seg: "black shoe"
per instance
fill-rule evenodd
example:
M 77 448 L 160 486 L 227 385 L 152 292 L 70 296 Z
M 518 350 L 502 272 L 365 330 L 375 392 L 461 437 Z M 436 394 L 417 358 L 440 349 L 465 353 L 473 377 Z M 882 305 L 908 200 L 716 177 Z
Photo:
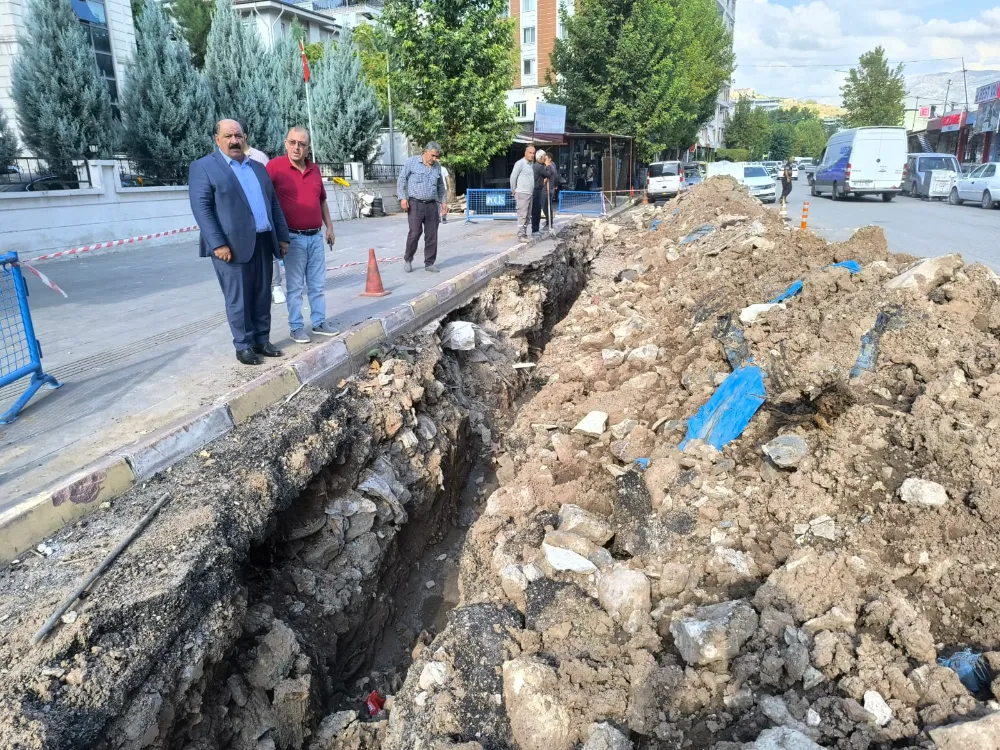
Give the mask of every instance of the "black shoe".
M 253 350 L 257 355 L 265 357 L 282 357 L 283 353 L 278 349 L 268 342 L 269 343 L 254 345 Z
M 236 359 L 242 364 L 249 365 L 259 365 L 263 364 L 263 359 L 256 354 L 253 349 L 247 349 L 243 350 L 236 350 Z

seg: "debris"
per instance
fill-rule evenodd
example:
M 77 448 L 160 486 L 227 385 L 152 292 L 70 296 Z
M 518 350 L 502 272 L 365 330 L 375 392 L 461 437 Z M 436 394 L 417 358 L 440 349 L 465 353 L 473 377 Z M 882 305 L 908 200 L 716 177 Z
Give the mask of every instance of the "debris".
M 938 664 L 951 669 L 957 673 L 963 685 L 972 693 L 977 693 L 990 687 L 990 669 L 981 653 L 975 652 L 968 648 L 963 651 L 957 652 L 948 657 L 942 657 L 937 660 Z
M 78 614 L 75 610 L 71 610 L 63 615 L 60 619 L 63 624 L 71 625 L 75 623 L 78 618 Z
M 949 254 L 923 260 L 915 263 L 898 275 L 886 282 L 885 288 L 890 290 L 913 289 L 925 293 L 949 278 L 963 265 L 961 255 L 955 254 Z
M 449 668 L 445 663 L 436 661 L 429 661 L 424 666 L 419 678 L 419 686 L 421 690 L 430 691 L 437 687 L 443 686 L 447 680 L 449 675 Z
M 580 573 L 590 573 L 597 570 L 596 565 L 586 558 L 570 550 L 559 547 L 555 547 L 542 543 L 542 549 L 547 563 L 556 571 L 568 571 Z
M 722 660 L 730 660 L 736 657 L 744 643 L 756 632 L 758 625 L 758 614 L 746 600 L 736 600 L 696 608 L 690 616 L 674 620 L 670 625 L 670 631 L 673 636 L 675 645 L 688 665 L 702 665 Z
M 787 434 L 774 438 L 762 447 L 763 452 L 778 466 L 782 468 L 795 468 L 807 454 L 808 445 L 805 439 L 799 435 Z
M 692 232 L 679 241 L 679 245 L 682 246 L 695 242 L 703 238 L 716 229 L 716 227 L 712 225 L 704 225 L 697 228 Z
M 938 750 L 1000 750 L 1000 712 L 993 712 L 981 718 L 931 729 L 929 733 Z
M 732 313 L 724 316 L 720 316 L 713 331 L 713 337 L 722 344 L 727 361 L 733 370 L 737 370 L 749 361 L 748 345 L 743 331 L 734 321 Z
M 466 321 L 452 321 L 446 324 L 440 338 L 442 346 L 448 349 L 460 351 L 468 351 L 474 349 L 476 345 L 476 333 L 474 324 Z
M 892 720 L 892 711 L 880 693 L 873 690 L 869 690 L 864 693 L 864 709 L 873 716 L 874 722 L 879 726 L 885 726 Z
M 610 524 L 603 518 L 574 504 L 562 504 L 559 513 L 559 530 L 576 534 L 588 539 L 598 545 L 603 545 L 614 535 Z
M 608 613 L 625 622 L 633 617 L 642 618 L 648 617 L 651 609 L 651 593 L 649 580 L 643 573 L 616 564 L 612 571 L 602 574 L 598 586 L 598 597 L 601 604 Z
M 588 738 L 580 750 L 633 750 L 633 744 L 624 734 L 607 722 L 591 725 L 591 732 Z
M 571 739 L 571 715 L 559 698 L 557 674 L 554 669 L 540 660 L 527 656 L 522 656 L 503 664 L 503 702 L 507 708 L 512 734 L 519 750 L 571 750 L 573 746 Z
M 578 432 L 596 437 L 600 437 L 604 433 L 608 419 L 608 413 L 599 411 L 591 411 L 573 428 L 573 432 Z
M 823 750 L 825 749 L 800 731 L 787 727 L 775 727 L 762 731 L 751 745 L 745 746 L 749 750 Z
M 376 716 L 383 708 L 385 704 L 385 700 L 377 691 L 373 690 L 367 697 L 365 701 L 365 708 L 369 716 L 372 717 Z
M 720 450 L 727 444 L 741 435 L 752 417 L 764 402 L 766 395 L 761 369 L 754 365 L 747 365 L 736 370 L 727 377 L 704 406 L 688 422 L 687 435 L 679 446 L 682 451 L 694 440 L 702 440 Z
M 946 489 L 936 482 L 911 477 L 904 480 L 899 492 L 901 500 L 905 503 L 927 508 L 940 507 L 947 503 L 948 497 Z
M 529 369 L 537 367 L 536 363 L 530 362 L 520 362 L 512 365 L 512 369 Z
M 739 321 L 745 325 L 750 325 L 756 322 L 760 315 L 764 314 L 774 309 L 778 309 L 783 310 L 787 309 L 785 305 L 780 303 L 760 303 L 751 305 L 745 308 L 740 312 Z
M 625 352 L 612 349 L 602 349 L 601 353 L 604 366 L 608 369 L 612 369 L 622 364 L 625 360 Z
M 881 339 L 883 335 L 890 326 L 898 321 L 902 308 L 898 306 L 893 310 L 883 310 L 879 312 L 874 327 L 862 336 L 860 350 L 856 361 L 850 372 L 850 378 L 858 378 L 865 372 L 873 370 L 877 363 Z

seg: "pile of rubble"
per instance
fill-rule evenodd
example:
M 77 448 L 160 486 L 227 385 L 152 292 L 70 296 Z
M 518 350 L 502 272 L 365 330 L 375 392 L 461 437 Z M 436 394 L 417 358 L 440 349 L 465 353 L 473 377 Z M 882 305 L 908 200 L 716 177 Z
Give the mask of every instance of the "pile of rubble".
M 534 371 L 539 387 L 504 435 L 498 488 L 468 535 L 461 559 L 461 601 L 444 632 L 420 650 L 377 738 L 381 747 L 414 750 L 736 748 L 1000 748 L 1000 584 L 996 575 L 1000 513 L 1000 343 L 1000 287 L 995 273 L 953 255 L 922 261 L 889 253 L 880 229 L 866 228 L 839 245 L 788 228 L 729 179 L 714 179 L 662 207 L 639 207 L 615 224 L 597 225 L 605 246 L 578 301 L 556 328 Z M 726 400 L 698 433 L 687 424 L 737 370 L 760 368 L 764 385 L 732 441 L 718 437 L 737 405 Z M 320 747 L 358 747 L 335 732 Z

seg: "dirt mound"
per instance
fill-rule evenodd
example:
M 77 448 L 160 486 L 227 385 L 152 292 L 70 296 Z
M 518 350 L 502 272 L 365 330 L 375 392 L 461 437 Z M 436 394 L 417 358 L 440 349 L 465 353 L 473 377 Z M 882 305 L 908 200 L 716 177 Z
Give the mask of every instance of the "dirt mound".
M 461 562 L 461 601 L 449 627 L 425 649 L 395 701 L 385 748 L 626 748 L 933 747 L 930 731 L 946 747 L 975 747 L 1000 687 L 988 665 L 1000 665 L 1000 585 L 996 576 L 1000 503 L 997 427 L 1000 423 L 1000 290 L 995 273 L 952 256 L 922 262 L 889 253 L 880 229 L 866 228 L 835 246 L 787 226 L 730 180 L 714 178 L 660 208 L 640 207 L 594 232 L 605 243 L 586 288 L 554 332 L 534 371 L 538 388 L 503 439 L 499 488 L 468 535 Z M 718 450 L 698 439 L 679 449 L 690 419 L 736 368 L 752 364 L 764 371 L 763 404 L 737 439 Z M 421 679 L 465 659 L 470 622 L 489 630 L 476 667 L 490 679 Z M 936 660 L 968 647 L 986 652 L 976 693 Z

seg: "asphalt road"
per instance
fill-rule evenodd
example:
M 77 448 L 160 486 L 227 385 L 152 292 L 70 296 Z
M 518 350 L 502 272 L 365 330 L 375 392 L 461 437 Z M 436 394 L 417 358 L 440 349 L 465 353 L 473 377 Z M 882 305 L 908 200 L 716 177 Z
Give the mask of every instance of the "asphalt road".
M 886 204 L 878 196 L 848 199 L 835 202 L 825 196 L 811 197 L 808 182 L 801 179 L 794 182 L 788 205 L 789 219 L 797 226 L 801 217 L 803 200 L 810 201 L 809 228 L 830 241 L 843 241 L 861 226 L 873 225 L 883 227 L 891 251 L 927 257 L 955 252 L 961 253 L 967 262 L 982 262 L 1000 273 L 1000 211 L 983 209 L 975 205 L 951 206 L 942 201 L 925 201 L 901 195 Z

